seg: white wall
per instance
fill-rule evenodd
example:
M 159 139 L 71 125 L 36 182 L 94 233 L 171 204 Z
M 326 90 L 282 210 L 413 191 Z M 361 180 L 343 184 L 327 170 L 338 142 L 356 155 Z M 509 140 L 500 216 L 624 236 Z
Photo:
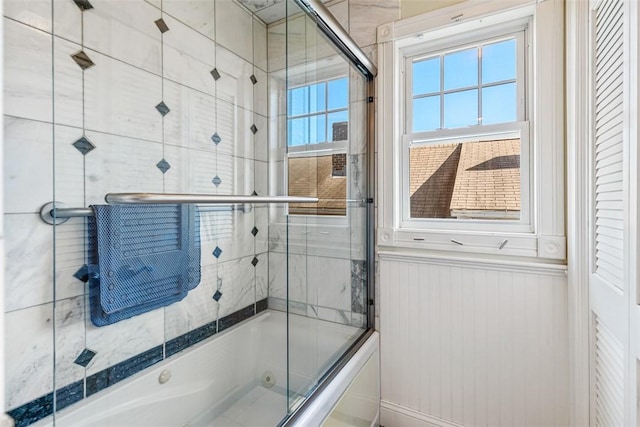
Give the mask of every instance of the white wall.
M 381 424 L 389 427 L 438 425 L 481 426 L 568 426 L 568 403 L 567 288 L 564 266 L 549 268 L 525 264 L 432 258 L 406 254 L 381 253 L 380 258 L 380 318 L 382 383 Z

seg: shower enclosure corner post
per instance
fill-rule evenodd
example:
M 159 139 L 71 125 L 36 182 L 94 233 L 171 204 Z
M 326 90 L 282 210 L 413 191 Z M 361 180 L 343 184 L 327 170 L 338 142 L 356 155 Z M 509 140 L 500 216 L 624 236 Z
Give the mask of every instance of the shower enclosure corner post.
M 369 328 L 375 328 L 375 314 L 377 302 L 375 298 L 376 278 L 376 260 L 375 256 L 376 248 L 376 188 L 376 144 L 375 131 L 376 127 L 375 118 L 375 109 L 376 91 L 375 76 L 372 76 L 367 83 L 367 135 L 366 133 L 368 155 L 367 162 L 368 190 L 367 201 L 367 247 L 366 264 L 367 292 L 365 305 L 367 306 L 367 322 Z

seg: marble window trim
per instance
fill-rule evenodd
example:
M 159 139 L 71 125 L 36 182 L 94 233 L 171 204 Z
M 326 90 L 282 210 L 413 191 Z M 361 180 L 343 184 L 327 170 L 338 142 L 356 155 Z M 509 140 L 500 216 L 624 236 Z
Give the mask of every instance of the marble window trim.
M 84 379 L 74 382 L 8 411 L 8 415 L 14 419 L 15 427 L 25 427 L 49 416 L 56 412 L 65 408 L 124 380 L 218 333 L 237 325 L 263 311 L 268 308 L 268 299 L 264 298 L 244 308 L 170 340 L 161 345 L 152 348 L 89 376 Z

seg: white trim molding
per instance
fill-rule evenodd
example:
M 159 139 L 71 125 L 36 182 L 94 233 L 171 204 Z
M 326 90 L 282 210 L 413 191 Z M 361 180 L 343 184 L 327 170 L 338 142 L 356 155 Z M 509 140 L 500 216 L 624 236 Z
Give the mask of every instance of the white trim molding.
M 590 212 L 590 162 L 589 143 L 591 139 L 591 114 L 592 80 L 590 59 L 590 43 L 591 31 L 590 20 L 591 6 L 589 1 L 566 1 L 566 56 L 567 160 L 567 199 L 568 227 L 567 231 L 568 245 L 567 257 L 568 265 L 568 313 L 570 373 L 570 425 L 577 427 L 590 425 L 590 339 L 589 262 L 590 257 L 589 244 L 590 219 L 586 212 Z
M 381 425 L 388 426 L 427 427 L 463 427 L 461 425 L 437 418 L 393 403 L 388 401 L 382 400 L 381 403 L 381 413 L 380 417 L 381 421 Z
M 440 253 L 431 253 L 423 251 L 397 250 L 393 251 L 379 251 L 379 260 L 388 261 L 432 264 L 442 266 L 474 268 L 481 268 L 485 270 L 524 273 L 564 277 L 567 273 L 567 266 L 562 264 L 554 264 L 535 262 L 526 262 L 516 259 L 487 259 L 474 256 L 462 257 L 458 255 L 448 255 Z
M 565 222 L 564 45 L 557 42 L 564 39 L 564 0 L 516 0 L 505 2 L 482 0 L 469 0 L 460 4 L 378 27 L 378 51 L 380 74 L 377 82 L 379 98 L 377 127 L 380 140 L 378 151 L 379 210 L 378 215 L 378 243 L 381 248 L 408 248 L 444 251 L 455 253 L 480 253 L 484 256 L 505 256 L 526 257 L 530 259 L 564 261 L 566 257 Z M 528 207 L 527 228 L 515 228 L 506 221 L 497 221 L 489 227 L 463 220 L 447 220 L 436 229 L 430 226 L 431 221 L 419 225 L 403 223 L 402 194 L 403 183 L 402 140 L 404 118 L 403 97 L 403 58 L 408 47 L 429 41 L 459 36 L 470 31 L 477 32 L 509 23 L 531 19 L 527 43 L 532 47 L 530 56 L 532 75 L 528 77 L 528 119 L 531 123 L 531 150 L 523 154 L 523 160 L 530 158 L 528 179 L 531 203 L 523 203 L 523 210 Z M 504 230 L 498 222 L 505 223 Z

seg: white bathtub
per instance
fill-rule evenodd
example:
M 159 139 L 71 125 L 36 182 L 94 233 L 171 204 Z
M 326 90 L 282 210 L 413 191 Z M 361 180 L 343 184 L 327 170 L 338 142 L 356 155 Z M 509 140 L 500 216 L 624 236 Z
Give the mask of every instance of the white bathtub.
M 289 314 L 288 329 L 286 313 L 268 310 L 251 319 L 171 357 L 158 364 L 59 412 L 55 417 L 56 427 L 144 427 L 203 427 L 207 426 L 244 427 L 275 426 L 286 416 L 288 407 L 302 401 L 298 394 L 306 394 L 313 386 L 316 380 L 362 333 L 362 329 Z M 329 393 L 326 399 L 321 396 L 313 402 L 325 402 L 320 410 L 317 403 L 311 411 L 314 422 L 305 417 L 304 426 L 320 425 L 367 361 L 371 352 L 377 349 L 377 344 L 367 346 L 367 357 L 353 357 L 353 363 L 347 365 L 324 392 Z M 53 426 L 53 416 L 33 424 L 33 426 Z M 287 380 L 293 397 L 287 402 Z M 289 332 L 290 344 L 287 350 L 287 328 Z M 287 355 L 289 362 L 289 378 L 287 378 Z M 326 402 L 333 402 L 329 408 Z

